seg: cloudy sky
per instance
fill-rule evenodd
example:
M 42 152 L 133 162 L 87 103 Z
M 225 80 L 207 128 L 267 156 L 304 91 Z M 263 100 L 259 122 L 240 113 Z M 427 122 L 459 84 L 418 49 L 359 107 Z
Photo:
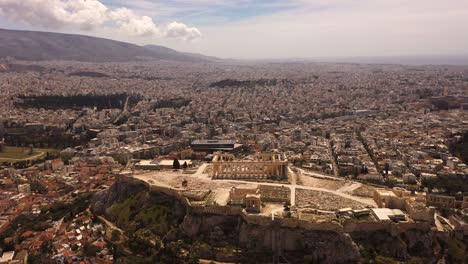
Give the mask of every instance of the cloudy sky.
M 109 38 L 139 44 L 158 44 L 184 51 L 195 52 L 227 58 L 298 58 L 356 56 L 433 55 L 468 55 L 468 0 L 201 0 L 0 0 L 0 28 L 37 30 L 83 34 Z

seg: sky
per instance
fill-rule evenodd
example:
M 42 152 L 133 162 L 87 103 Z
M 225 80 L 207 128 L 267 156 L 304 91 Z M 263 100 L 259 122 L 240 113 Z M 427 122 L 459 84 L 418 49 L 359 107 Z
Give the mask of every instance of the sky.
M 141 45 L 153 44 L 166 46 L 177 50 L 227 58 L 263 59 L 335 57 L 380 56 L 457 55 L 468 55 L 468 0 L 248 0 L 0 0 L 0 27 L 10 29 L 35 30 L 90 35 L 124 41 Z

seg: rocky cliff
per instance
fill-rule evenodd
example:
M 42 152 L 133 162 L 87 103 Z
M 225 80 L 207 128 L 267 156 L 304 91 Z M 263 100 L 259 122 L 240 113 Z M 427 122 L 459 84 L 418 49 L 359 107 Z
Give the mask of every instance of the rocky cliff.
M 383 256 L 387 261 L 423 261 L 432 263 L 436 262 L 443 257 L 444 249 L 444 242 L 440 243 L 433 232 L 423 232 L 411 229 L 398 234 L 382 231 L 363 231 L 350 233 L 320 230 L 307 230 L 299 228 L 286 228 L 274 223 L 267 225 L 256 225 L 247 223 L 241 216 L 233 215 L 194 214 L 175 199 L 167 195 L 149 190 L 147 186 L 137 181 L 121 177 L 110 189 L 97 195 L 94 200 L 92 208 L 95 213 L 103 215 L 123 229 L 137 234 L 144 230 L 152 230 L 160 240 L 166 250 L 171 243 L 178 243 L 181 251 L 188 250 L 197 257 L 219 261 L 249 263 L 271 262 L 272 257 L 276 255 L 287 260 L 292 263 L 346 263 L 367 262 Z M 161 250 L 155 250 L 148 254 L 161 254 Z M 162 222 L 167 222 L 167 228 L 160 228 Z M 153 219 L 153 221 L 142 221 L 145 217 Z

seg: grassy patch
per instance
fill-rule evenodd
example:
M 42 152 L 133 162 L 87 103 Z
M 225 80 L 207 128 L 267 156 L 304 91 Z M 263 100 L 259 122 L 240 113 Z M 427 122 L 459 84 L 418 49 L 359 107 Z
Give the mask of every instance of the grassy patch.
M 30 154 L 30 148 L 26 147 L 15 147 L 7 146 L 3 152 L 0 152 L 0 162 L 9 161 L 15 161 L 33 159 L 37 159 L 46 156 L 46 153 L 49 152 L 49 154 L 54 154 L 58 152 L 58 150 L 54 149 L 38 149 L 34 148 L 34 152 Z
M 110 209 L 111 215 L 115 218 L 115 222 L 120 226 L 129 231 L 135 232 L 135 231 L 144 227 L 159 235 L 165 235 L 170 229 L 173 216 L 172 210 L 174 208 L 165 204 L 156 204 L 149 202 L 145 203 L 145 193 L 141 192 L 119 203 L 113 205 Z

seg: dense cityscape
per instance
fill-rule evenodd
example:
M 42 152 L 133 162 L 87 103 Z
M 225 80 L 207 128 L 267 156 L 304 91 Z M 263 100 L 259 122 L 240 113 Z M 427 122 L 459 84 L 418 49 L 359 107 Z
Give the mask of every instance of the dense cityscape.
M 194 63 L 163 61 L 159 62 L 93 63 L 52 61 L 22 62 L 9 59 L 0 63 L 0 189 L 0 235 L 1 263 L 208 263 L 212 261 L 234 263 L 394 263 L 398 261 L 456 263 L 466 262 L 468 195 L 468 66 L 422 66 L 310 63 Z

